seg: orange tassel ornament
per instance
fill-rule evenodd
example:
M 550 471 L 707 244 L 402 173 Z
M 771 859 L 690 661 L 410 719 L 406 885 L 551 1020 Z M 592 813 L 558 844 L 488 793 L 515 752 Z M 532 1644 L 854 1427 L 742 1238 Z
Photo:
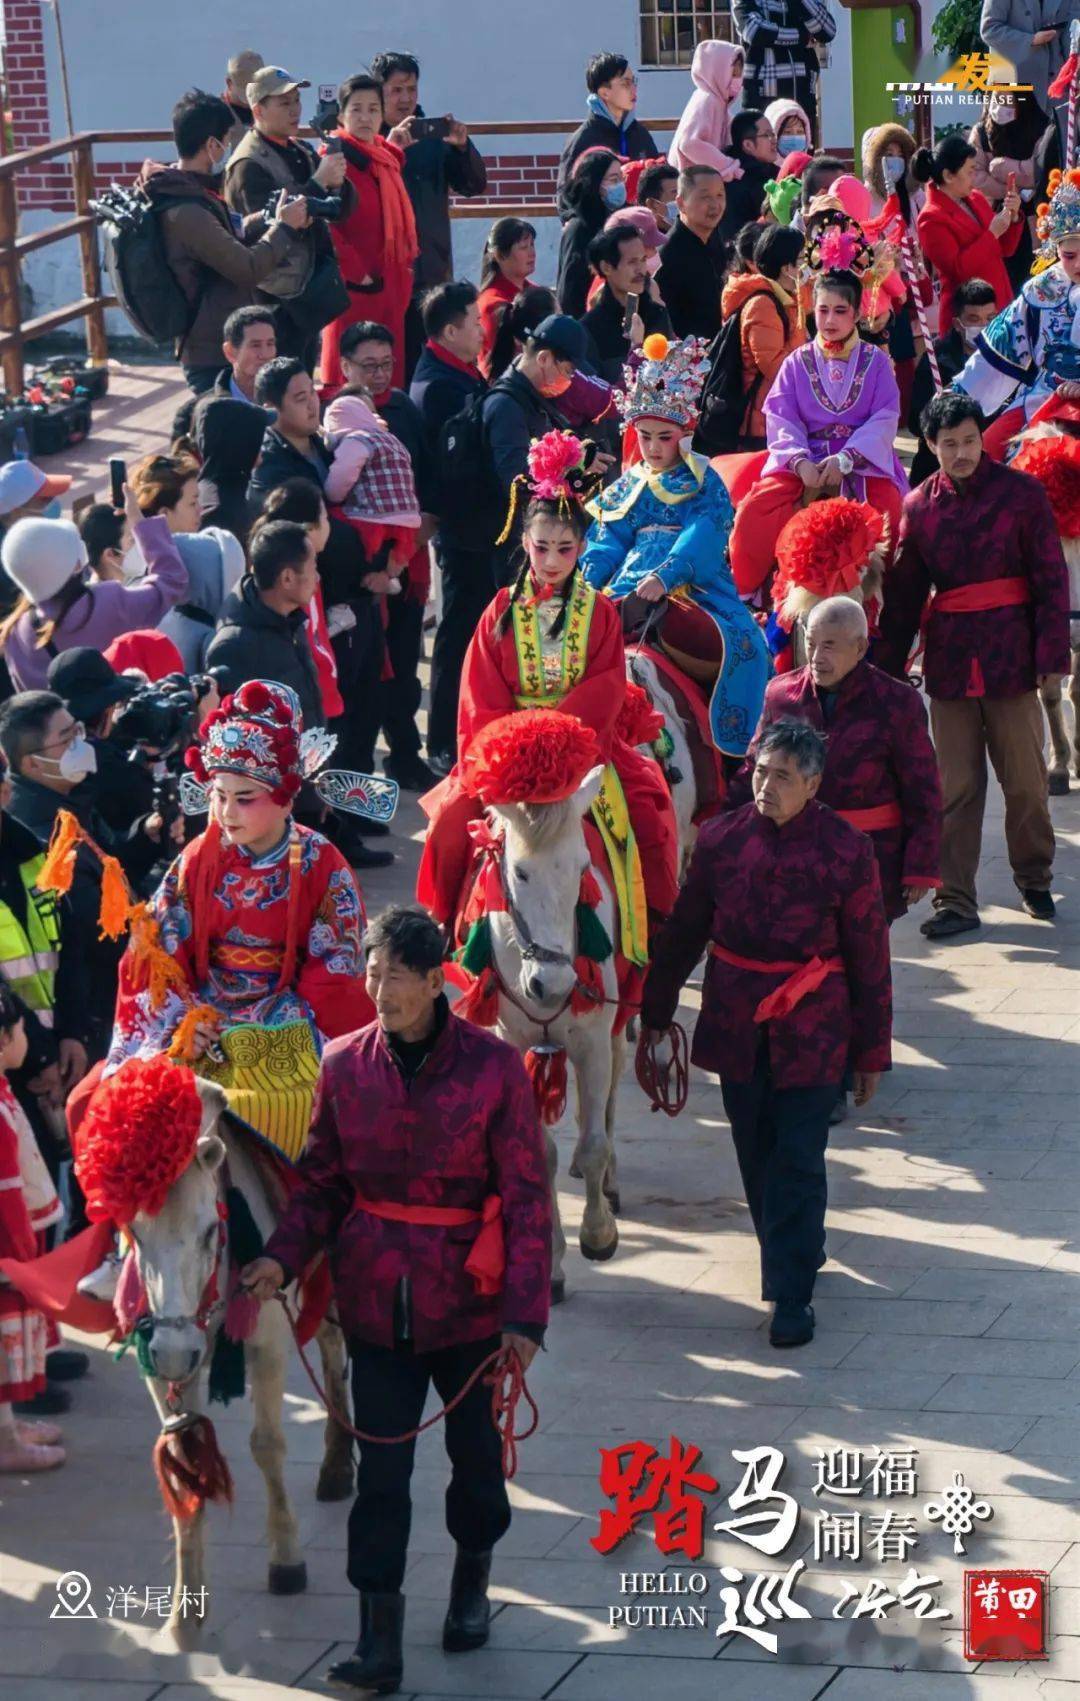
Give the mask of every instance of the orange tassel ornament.
M 115 941 L 120 937 L 128 926 L 132 905 L 132 895 L 123 871 L 117 859 L 111 855 L 104 855 L 102 859 L 102 876 L 101 899 L 99 914 L 99 933 L 102 938 L 107 937 Z
M 221 1019 L 220 1013 L 210 1004 L 198 1004 L 186 1011 L 175 1031 L 168 1050 L 169 1056 L 185 1064 L 192 1064 L 197 1060 L 194 1049 L 197 1028 L 201 1025 L 217 1026 Z
M 567 1075 L 567 1055 L 564 1047 L 554 1043 L 544 1043 L 533 1047 L 524 1055 L 525 1068 L 531 1082 L 538 1116 L 542 1124 L 549 1126 L 557 1122 L 566 1108 L 568 1080 Z
M 58 896 L 66 895 L 70 890 L 74 875 L 76 850 L 83 836 L 82 830 L 73 814 L 65 810 L 60 810 L 57 815 L 45 859 L 35 883 L 39 890 L 55 892 Z

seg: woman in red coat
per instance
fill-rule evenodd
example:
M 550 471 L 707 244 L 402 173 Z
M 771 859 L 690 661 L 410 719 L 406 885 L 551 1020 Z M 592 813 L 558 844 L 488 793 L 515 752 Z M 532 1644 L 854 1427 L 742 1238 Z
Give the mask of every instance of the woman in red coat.
M 481 372 L 490 379 L 491 354 L 503 315 L 522 290 L 530 287 L 531 275 L 536 263 L 535 227 L 520 218 L 508 216 L 496 220 L 489 231 L 482 256 L 478 307 L 483 333 L 483 342 L 478 362 Z
M 934 150 L 918 149 L 912 160 L 912 173 L 917 182 L 927 183 L 926 200 L 915 224 L 924 257 L 934 266 L 940 280 L 939 334 L 947 333 L 954 321 L 953 298 L 958 285 L 979 277 L 993 286 L 998 312 L 1009 304 L 1014 293 L 1005 264 L 1019 246 L 1024 228 L 1019 194 L 1014 186 L 1008 190 L 997 214 L 983 195 L 974 188 L 976 151 L 962 136 L 954 134 L 941 141 Z
M 621 738 L 618 725 L 626 700 L 625 652 L 619 615 L 611 602 L 587 584 L 578 571 L 588 519 L 566 483 L 538 477 L 545 450 L 565 444 L 566 457 L 582 456 L 584 447 L 567 433 L 551 432 L 531 449 L 529 470 L 535 480 L 522 531 L 525 559 L 513 588 L 502 588 L 484 613 L 467 651 L 461 680 L 458 715 L 458 750 L 464 755 L 474 737 L 492 721 L 520 708 L 555 708 L 577 717 L 596 731 L 612 782 L 605 778 L 604 792 L 616 823 L 623 808 L 629 820 L 623 871 L 613 869 L 617 886 L 633 900 L 635 887 L 643 882 L 645 903 L 652 918 L 667 916 L 677 894 L 677 829 L 670 796 L 658 766 Z M 444 923 L 456 914 L 473 849 L 467 826 L 482 814 L 482 806 L 465 791 L 457 765 L 444 782 L 420 801 L 431 818 L 418 877 L 417 896 Z M 645 961 L 645 917 L 631 924 L 623 914 L 623 939 L 633 932 L 639 952 L 631 960 Z M 611 852 L 604 811 L 600 811 L 597 824 Z
M 415 216 L 402 176 L 403 150 L 379 134 L 383 118 L 382 82 L 365 72 L 348 78 L 338 91 L 340 126 L 333 134 L 345 155 L 347 177 L 357 194 L 354 210 L 347 218 L 329 226 L 338 263 L 351 298 L 349 308 L 323 330 L 320 366 L 324 399 L 335 394 L 343 382 L 339 353 L 340 336 L 347 326 L 362 320 L 374 320 L 393 333 L 395 357 L 393 384 L 399 387 L 404 383 L 404 319 L 413 288 L 413 264 L 418 252 Z

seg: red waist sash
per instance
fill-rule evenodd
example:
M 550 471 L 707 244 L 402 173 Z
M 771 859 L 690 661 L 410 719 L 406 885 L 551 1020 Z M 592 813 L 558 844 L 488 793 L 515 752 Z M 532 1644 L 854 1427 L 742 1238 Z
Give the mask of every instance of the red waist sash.
M 728 950 L 715 942 L 710 942 L 710 954 L 729 965 L 759 973 L 782 974 L 787 977 L 769 994 L 761 1000 L 754 1012 L 754 1021 L 759 1024 L 771 1019 L 785 1017 L 830 974 L 844 972 L 844 964 L 839 956 L 824 958 L 816 955 L 808 961 L 764 961 L 746 958 Z
M 903 821 L 902 813 L 899 804 L 895 802 L 891 802 L 859 809 L 846 810 L 839 809 L 834 812 L 842 819 L 860 831 L 867 833 L 878 830 L 901 826 Z
M 1020 576 L 999 578 L 936 593 L 931 604 L 931 612 L 982 612 L 1006 607 L 1023 605 L 1031 602 L 1031 589 L 1029 580 Z
M 480 1211 L 460 1207 L 412 1205 L 372 1201 L 356 1193 L 353 1207 L 385 1220 L 408 1223 L 418 1226 L 455 1227 L 478 1221 L 482 1225 L 465 1263 L 465 1269 L 472 1276 L 478 1293 L 488 1297 L 501 1293 L 505 1268 L 505 1245 L 501 1197 L 496 1194 L 487 1195 Z

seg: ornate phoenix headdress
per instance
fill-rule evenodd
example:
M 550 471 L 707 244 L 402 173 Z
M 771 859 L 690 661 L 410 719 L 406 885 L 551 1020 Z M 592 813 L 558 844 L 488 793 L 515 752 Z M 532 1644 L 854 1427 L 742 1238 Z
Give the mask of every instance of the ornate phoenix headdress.
M 1048 177 L 1049 201 L 1038 205 L 1036 230 L 1041 243 L 1039 254 L 1042 259 L 1052 261 L 1056 258 L 1056 244 L 1068 237 L 1080 235 L 1080 169 L 1072 169 L 1066 172 L 1055 169 Z
M 386 778 L 336 770 L 320 772 L 336 745 L 336 736 L 323 728 L 303 729 L 299 699 L 292 689 L 272 681 L 256 680 L 244 684 L 201 724 L 198 745 L 189 748 L 184 759 L 190 772 L 181 780 L 181 803 L 186 814 L 203 814 L 208 807 L 207 784 L 214 774 L 227 772 L 244 776 L 268 787 L 275 802 L 290 805 L 305 780 L 310 780 L 321 797 L 335 809 L 381 822 L 392 818 L 400 794 L 397 783 Z
M 496 544 L 502 544 L 510 535 L 518 507 L 523 497 L 558 501 L 561 509 L 581 505 L 589 491 L 597 484 L 599 475 L 588 472 L 592 446 L 568 430 L 552 430 L 531 442 L 527 459 L 527 473 L 517 476 L 513 483 L 506 522 Z
M 688 427 L 697 419 L 700 394 L 709 370 L 706 339 L 692 336 L 673 344 L 662 333 L 654 333 L 645 338 L 641 348 L 642 362 L 624 367 L 626 390 L 615 397 L 625 421 L 632 422 L 640 418 L 655 418 Z

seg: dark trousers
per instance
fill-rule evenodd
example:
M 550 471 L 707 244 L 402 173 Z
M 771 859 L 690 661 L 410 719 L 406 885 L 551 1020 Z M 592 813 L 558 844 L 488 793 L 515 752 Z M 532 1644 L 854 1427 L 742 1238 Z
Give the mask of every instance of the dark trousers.
M 321 332 L 312 333 L 306 328 L 301 328 L 292 317 L 286 303 L 278 303 L 274 310 L 276 341 L 278 357 L 299 358 L 309 373 L 313 373 L 318 360 L 321 347 Z
M 425 290 L 412 297 L 406 311 L 404 322 L 404 387 L 407 391 L 425 342 L 420 305 L 420 301 Z
M 382 679 L 385 645 L 380 606 L 376 598 L 366 598 L 353 604 L 357 619 L 356 626 L 332 637 L 331 641 L 337 667 L 338 684 L 345 712 L 331 723 L 331 729 L 337 736 L 338 742 L 332 758 L 333 767 L 369 773 L 373 772 L 375 744 L 381 719 Z
M 723 1102 L 730 1123 L 745 1194 L 761 1250 L 762 1298 L 794 1303 L 809 1303 L 817 1271 L 825 1261 L 826 1153 L 830 1114 L 837 1100 L 838 1083 L 785 1089 L 773 1086 L 767 1043 L 762 1039 L 751 1081 L 736 1083 L 721 1078 Z
M 497 1336 L 426 1353 L 416 1353 L 404 1346 L 388 1348 L 353 1340 L 349 1344 L 355 1426 L 372 1434 L 397 1435 L 420 1424 L 430 1381 L 443 1404 L 453 1398 L 476 1367 L 501 1344 Z M 348 1519 L 347 1574 L 351 1585 L 366 1592 L 397 1592 L 402 1588 L 411 1523 L 410 1485 L 416 1440 L 392 1446 L 360 1444 L 356 1499 Z M 456 1543 L 472 1553 L 491 1549 L 510 1526 L 511 1512 L 502 1470 L 500 1439 L 491 1416 L 491 1391 L 481 1378 L 458 1407 L 445 1419 L 445 1443 L 452 1470 L 445 1501 L 447 1530 Z
M 422 694 L 418 671 L 423 645 L 424 606 L 404 593 L 387 599 L 388 618 L 385 633 L 386 647 L 394 678 L 382 682 L 382 726 L 389 750 L 390 764 L 408 764 L 420 755 L 421 742 L 416 720 Z
M 437 546 L 437 558 L 442 576 L 442 612 L 432 651 L 431 696 L 428 726 L 428 754 L 456 754 L 456 724 L 460 678 L 467 648 L 483 612 L 494 596 L 496 588 L 490 558 L 481 552 L 456 547 L 440 540 Z

